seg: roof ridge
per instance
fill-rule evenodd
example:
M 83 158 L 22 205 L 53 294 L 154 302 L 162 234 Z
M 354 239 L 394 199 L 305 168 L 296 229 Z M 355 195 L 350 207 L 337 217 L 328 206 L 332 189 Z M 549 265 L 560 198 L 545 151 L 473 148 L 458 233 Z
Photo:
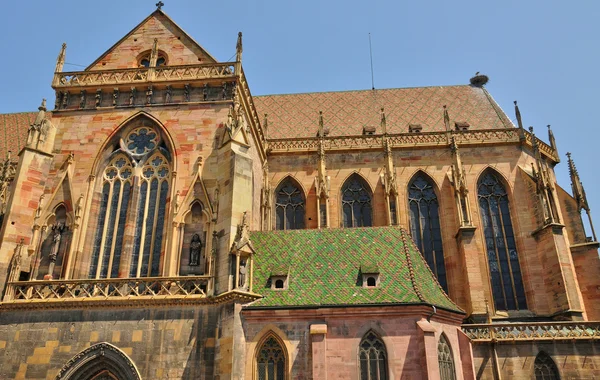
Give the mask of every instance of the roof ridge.
M 439 85 L 421 86 L 399 87 L 395 87 L 376 89 L 364 89 L 344 90 L 322 91 L 303 92 L 293 93 L 266 94 L 262 95 L 253 95 L 253 97 L 258 98 L 272 96 L 293 96 L 297 95 L 320 94 L 342 93 L 359 92 L 385 91 L 394 90 L 412 89 L 433 88 L 438 88 L 461 87 L 475 87 L 468 84 L 457 84 L 455 85 Z
M 408 267 L 409 271 L 409 275 L 413 289 L 414 289 L 415 293 L 421 302 L 427 302 L 423 296 L 415 281 L 414 269 L 412 263 L 410 251 L 408 248 L 408 243 L 406 237 L 406 232 L 400 227 L 403 246 L 405 253 Z

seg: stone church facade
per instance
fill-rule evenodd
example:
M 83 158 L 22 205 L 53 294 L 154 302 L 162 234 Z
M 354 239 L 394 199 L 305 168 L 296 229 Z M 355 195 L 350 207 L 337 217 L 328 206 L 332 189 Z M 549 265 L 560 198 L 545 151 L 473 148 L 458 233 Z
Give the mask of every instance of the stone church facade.
M 282 95 L 252 96 L 242 65 L 242 34 L 238 36 L 235 62 L 218 62 L 159 8 L 81 72 L 63 72 L 67 45 L 60 50 L 52 83 L 56 96 L 51 112 L 43 100 L 38 112 L 0 115 L 4 132 L 0 138 L 6 157 L 0 169 L 0 377 L 4 379 L 361 379 L 592 379 L 600 370 L 600 266 L 597 241 L 581 180 L 570 154 L 571 194 L 557 184 L 553 168 L 561 161 L 551 129 L 546 143 L 525 127 L 515 101 L 516 126 L 485 90 L 486 76 L 476 75 L 469 85 Z M 583 211 L 592 229 L 587 234 L 582 221 Z

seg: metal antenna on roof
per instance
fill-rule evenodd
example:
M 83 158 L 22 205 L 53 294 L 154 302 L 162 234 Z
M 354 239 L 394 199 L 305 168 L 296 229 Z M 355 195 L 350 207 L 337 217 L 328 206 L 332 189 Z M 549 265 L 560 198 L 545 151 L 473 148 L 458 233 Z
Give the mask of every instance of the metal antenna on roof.
M 374 80 L 373 61 L 372 50 L 371 37 L 371 33 L 369 33 L 369 39 L 370 57 L 371 70 L 372 86 L 372 90 L 374 90 L 375 89 L 374 84 Z

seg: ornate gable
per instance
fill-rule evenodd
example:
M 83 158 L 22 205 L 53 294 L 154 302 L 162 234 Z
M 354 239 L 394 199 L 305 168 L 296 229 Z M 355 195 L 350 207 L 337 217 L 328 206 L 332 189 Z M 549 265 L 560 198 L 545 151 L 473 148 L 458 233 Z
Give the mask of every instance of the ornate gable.
M 150 53 L 156 38 L 159 55 L 164 55 L 167 65 L 182 65 L 206 63 L 215 63 L 216 59 L 212 56 L 186 33 L 169 17 L 161 10 L 156 10 L 139 24 L 123 38 L 110 48 L 86 69 L 91 71 L 130 68 L 138 67 L 146 52 Z

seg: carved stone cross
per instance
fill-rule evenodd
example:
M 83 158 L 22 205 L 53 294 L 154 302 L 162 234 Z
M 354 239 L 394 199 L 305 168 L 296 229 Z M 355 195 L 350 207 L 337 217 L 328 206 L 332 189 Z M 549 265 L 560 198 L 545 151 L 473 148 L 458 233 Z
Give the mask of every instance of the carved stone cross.
M 164 6 L 164 3 L 161 1 L 159 1 L 159 2 L 154 5 L 156 5 L 158 10 L 161 10 L 162 6 Z

